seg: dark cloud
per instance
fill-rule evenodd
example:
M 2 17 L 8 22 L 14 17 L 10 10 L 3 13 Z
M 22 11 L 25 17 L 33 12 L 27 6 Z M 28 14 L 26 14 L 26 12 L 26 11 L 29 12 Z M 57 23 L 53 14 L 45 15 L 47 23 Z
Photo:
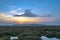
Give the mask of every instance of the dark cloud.
M 41 24 L 53 25 L 60 25 L 60 18 L 59 18 L 55 20 L 50 22 L 42 22 Z
M 20 17 L 20 16 L 27 17 L 34 17 L 38 16 L 34 14 L 30 11 L 32 10 L 26 9 L 24 14 L 22 15 L 15 15 L 13 16 Z
M 38 16 L 41 17 L 51 17 L 53 16 L 48 14 L 46 15 Z
M 20 16 L 25 17 L 52 17 L 52 15 L 51 15 L 47 14 L 49 15 L 44 15 L 40 16 L 39 14 L 39 16 L 34 14 L 35 13 L 30 12 L 32 11 L 28 9 L 26 9 L 24 14 L 22 15 L 14 15 L 14 17 L 22 17 Z
M 60 18 L 59 18 L 54 21 L 54 22 L 59 23 L 60 23 Z

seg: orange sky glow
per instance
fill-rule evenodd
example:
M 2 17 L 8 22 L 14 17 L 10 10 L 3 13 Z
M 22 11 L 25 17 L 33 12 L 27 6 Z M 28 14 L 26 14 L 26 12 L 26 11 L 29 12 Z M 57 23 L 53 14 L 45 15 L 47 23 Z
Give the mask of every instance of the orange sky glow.
M 15 17 L 8 15 L 3 14 L 5 13 L 0 13 L 0 18 L 1 20 L 0 21 L 11 22 L 22 24 L 29 23 L 34 23 L 47 22 L 52 20 L 50 20 L 45 18 L 39 17 Z

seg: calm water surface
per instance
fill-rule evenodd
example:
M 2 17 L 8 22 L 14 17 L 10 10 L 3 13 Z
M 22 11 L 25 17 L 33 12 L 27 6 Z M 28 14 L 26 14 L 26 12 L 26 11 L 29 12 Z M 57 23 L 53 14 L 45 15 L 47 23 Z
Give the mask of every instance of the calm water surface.
M 60 40 L 60 39 L 56 38 L 49 38 L 45 36 L 42 36 L 41 39 L 44 40 Z

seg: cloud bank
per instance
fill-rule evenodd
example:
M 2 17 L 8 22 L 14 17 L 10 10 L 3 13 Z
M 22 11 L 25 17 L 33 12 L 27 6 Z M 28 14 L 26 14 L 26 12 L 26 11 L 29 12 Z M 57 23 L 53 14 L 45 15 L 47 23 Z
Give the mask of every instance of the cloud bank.
M 7 15 L 4 13 L 0 13 L 0 22 L 4 23 L 2 22 L 11 23 L 16 23 L 20 24 L 31 23 L 38 23 L 45 22 L 49 22 L 55 20 L 53 18 L 49 18 L 39 17 L 14 17 L 11 15 Z
M 34 13 L 31 12 L 30 10 L 25 10 L 25 12 L 22 11 L 22 8 L 16 8 L 16 6 L 12 6 L 12 7 L 10 7 L 11 9 L 9 12 L 5 13 L 2 12 L 2 13 L 0 13 L 0 24 L 26 24 L 26 23 L 42 23 L 42 24 L 52 24 L 53 25 L 53 24 L 60 24 L 60 18 L 57 18 L 57 17 L 52 17 L 52 15 L 43 15 L 43 16 L 39 16 L 34 14 Z M 12 8 L 14 8 L 13 10 Z M 15 9 L 16 8 L 16 9 Z

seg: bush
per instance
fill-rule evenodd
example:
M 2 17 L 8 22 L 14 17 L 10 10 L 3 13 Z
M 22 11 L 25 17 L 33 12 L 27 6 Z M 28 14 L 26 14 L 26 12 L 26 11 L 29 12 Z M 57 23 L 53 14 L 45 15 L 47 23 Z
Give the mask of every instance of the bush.
M 60 38 L 60 32 L 56 32 L 56 34 L 55 34 L 57 38 Z

